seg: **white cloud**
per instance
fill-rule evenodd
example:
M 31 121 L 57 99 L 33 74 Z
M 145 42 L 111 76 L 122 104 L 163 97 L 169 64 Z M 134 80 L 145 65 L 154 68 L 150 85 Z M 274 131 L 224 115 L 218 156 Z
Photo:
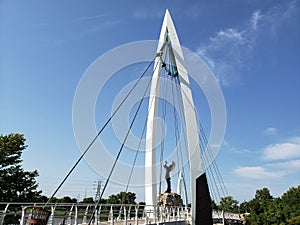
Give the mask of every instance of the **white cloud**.
M 300 171 L 300 159 L 295 159 L 297 160 L 291 160 L 282 162 L 266 164 L 262 166 L 251 166 L 239 167 L 233 170 L 234 174 L 238 176 L 238 177 L 251 179 L 260 180 L 264 179 L 264 180 L 268 181 L 273 180 L 277 180 L 278 178 L 282 178 L 286 176 L 294 174 L 298 174 Z
M 267 164 L 266 166 L 273 168 L 279 169 L 288 173 L 299 173 L 300 169 L 300 159 L 295 159 L 297 160 L 291 160 L 282 162 Z
M 294 137 L 287 139 L 288 142 L 295 143 L 300 145 L 300 137 L 296 136 L 297 137 Z
M 253 167 L 240 167 L 235 169 L 234 172 L 237 176 L 246 178 L 257 179 L 263 179 L 278 178 L 282 177 L 284 174 L 284 172 L 272 171 L 274 172 L 266 171 L 266 169 L 260 166 L 255 166 Z
M 272 127 L 269 127 L 265 129 L 264 132 L 265 134 L 270 135 L 276 135 L 277 133 L 277 129 Z
M 228 194 L 231 195 L 241 203 L 246 200 L 248 201 L 249 200 L 253 197 L 253 195 L 258 188 L 258 185 L 254 182 L 250 182 L 244 183 L 237 181 L 239 180 L 235 180 L 232 182 L 227 182 L 226 181 L 225 186 L 228 191 Z M 261 183 L 260 179 L 259 181 L 258 179 L 257 181 Z M 242 190 L 244 191 L 241 191 Z
M 240 76 L 239 72 L 242 68 L 246 68 L 251 60 L 252 56 L 252 50 L 255 45 L 256 41 L 260 34 L 268 32 L 275 35 L 280 25 L 283 24 L 291 18 L 296 10 L 296 1 L 293 1 L 286 4 L 277 5 L 263 13 L 259 10 L 255 10 L 247 21 L 239 27 L 231 27 L 222 29 L 215 34 L 214 36 L 210 37 L 208 42 L 197 49 L 196 52 L 212 69 L 221 85 L 227 86 L 240 80 Z
M 287 4 L 282 4 L 276 7 L 273 7 L 265 16 L 264 21 L 266 25 L 270 30 L 272 35 L 276 38 L 278 30 L 279 27 L 284 26 L 285 21 L 289 20 L 293 15 L 297 15 L 299 12 L 299 5 L 296 3 L 299 1 L 295 0 L 293 1 L 287 1 Z
M 257 154 L 257 151 L 250 150 L 245 148 L 243 149 L 238 149 L 234 147 L 230 147 L 229 150 L 234 153 L 239 154 Z
M 272 181 L 287 177 L 291 175 L 299 174 L 300 170 L 300 137 L 296 137 L 288 138 L 285 142 L 276 144 L 272 144 L 265 147 L 261 153 L 262 159 L 270 161 L 274 161 L 276 162 L 265 163 L 264 165 L 248 166 L 243 166 L 233 169 L 234 174 L 241 178 L 245 178 L 257 180 L 262 180 L 264 179 L 269 182 Z
M 205 49 L 198 49 L 198 50 L 197 54 L 202 56 L 206 62 L 210 67 L 210 68 L 214 69 L 215 67 L 215 63 L 212 59 L 208 57 Z
M 227 86 L 234 81 L 239 80 L 238 72 L 244 65 L 248 59 L 250 49 L 253 44 L 255 36 L 252 34 L 252 30 L 250 25 L 246 25 L 243 29 L 231 28 L 223 29 L 216 33 L 217 34 L 209 39 L 209 43 L 205 45 L 198 48 L 196 52 L 210 67 L 217 77 L 222 86 Z
M 260 11 L 261 10 L 256 10 L 252 15 L 250 22 L 252 26 L 252 27 L 255 31 L 257 29 L 257 25 L 259 21 L 263 18 L 263 16 Z
M 218 43 L 220 43 L 220 41 L 232 42 L 236 44 L 240 44 L 243 43 L 244 39 L 243 33 L 245 32 L 241 31 L 240 32 L 236 29 L 232 28 L 228 28 L 230 29 L 227 29 L 219 31 L 215 37 L 211 37 L 210 40 L 210 41 Z
M 263 149 L 263 159 L 268 160 L 278 160 L 295 159 L 300 157 L 300 137 L 294 137 L 296 138 L 289 139 L 288 142 L 276 144 L 272 144 Z

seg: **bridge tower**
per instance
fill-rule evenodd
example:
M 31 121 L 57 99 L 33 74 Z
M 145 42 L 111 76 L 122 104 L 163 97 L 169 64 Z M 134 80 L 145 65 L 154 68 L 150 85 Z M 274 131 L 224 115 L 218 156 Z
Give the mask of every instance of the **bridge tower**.
M 161 30 L 159 41 L 157 48 L 157 53 L 162 55 L 162 58 L 166 53 L 162 51 L 164 45 L 168 44 L 171 49 L 174 62 L 177 68 L 180 84 L 180 88 L 182 99 L 186 134 L 190 165 L 190 182 L 192 209 L 192 223 L 195 224 L 196 206 L 196 181 L 201 175 L 203 173 L 202 168 L 202 164 L 200 154 L 200 142 L 198 134 L 197 118 L 188 75 L 182 50 L 174 25 L 168 10 L 166 10 Z M 156 139 L 156 131 L 157 125 L 155 119 L 158 113 L 160 78 L 162 70 L 162 63 L 159 57 L 157 57 L 155 63 L 156 67 L 154 68 L 153 77 L 151 85 L 149 106 L 148 107 L 148 114 L 146 138 L 145 170 L 145 197 L 146 205 L 157 205 L 157 185 L 156 170 L 157 166 L 156 161 L 156 150 L 157 146 Z

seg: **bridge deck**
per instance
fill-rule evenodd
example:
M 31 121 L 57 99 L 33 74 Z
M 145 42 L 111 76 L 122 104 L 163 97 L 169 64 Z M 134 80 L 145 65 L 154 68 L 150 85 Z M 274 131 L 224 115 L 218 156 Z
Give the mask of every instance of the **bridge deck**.
M 95 211 L 95 204 L 84 204 L 78 203 L 74 204 L 66 203 L 52 203 L 44 207 L 46 203 L 0 203 L 0 225 L 9 224 L 8 219 L 14 218 L 18 221 L 20 221 L 20 225 L 27 225 L 32 211 L 31 211 L 33 207 L 43 207 L 50 213 L 48 223 L 44 225 L 87 225 L 92 217 L 91 225 L 96 225 L 106 224 L 115 225 L 120 225 L 157 224 L 182 225 L 185 224 L 190 224 L 191 220 L 191 215 L 190 208 L 182 206 L 180 207 L 168 207 L 163 209 L 156 206 L 134 205 L 126 205 L 104 204 L 100 205 Z M 220 211 L 213 211 L 213 215 L 214 224 L 219 224 L 223 222 L 223 216 L 225 220 L 229 220 L 233 223 L 237 224 L 241 224 L 241 217 L 239 214 L 227 213 L 223 213 Z

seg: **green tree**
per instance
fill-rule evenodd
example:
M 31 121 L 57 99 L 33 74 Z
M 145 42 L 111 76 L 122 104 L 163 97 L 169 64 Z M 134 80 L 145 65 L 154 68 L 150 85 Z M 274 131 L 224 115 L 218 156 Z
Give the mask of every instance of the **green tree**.
M 27 145 L 25 145 L 25 137 L 21 134 L 11 134 L 7 135 L 0 135 L 0 202 L 11 201 L 19 202 L 34 201 L 40 197 L 41 191 L 37 191 L 38 184 L 35 180 L 39 173 L 36 170 L 32 171 L 24 171 L 21 165 L 21 156 L 22 152 L 26 149 Z
M 245 201 L 241 203 L 239 207 L 239 212 L 242 213 L 247 213 L 249 211 L 248 207 L 249 209 L 248 202 Z
M 273 211 L 271 210 L 274 210 L 275 205 L 273 205 L 274 199 L 270 192 L 268 188 L 262 188 L 264 189 L 257 190 L 255 196 L 252 200 L 248 202 L 247 207 L 249 208 L 250 214 L 250 215 L 246 217 L 246 219 L 251 225 L 268 224 L 274 224 L 274 222 L 275 216 Z M 280 214 L 276 215 L 278 218 L 282 218 Z
M 69 197 L 70 196 L 65 196 L 62 198 L 57 200 L 57 203 L 77 203 L 77 199 Z
M 280 222 L 284 222 L 286 219 L 286 218 L 283 211 L 283 206 L 281 198 L 276 198 L 266 206 L 263 215 L 264 213 L 265 222 L 266 220 L 268 224 L 280 224 Z
M 87 197 L 85 198 L 80 202 L 83 203 L 94 203 L 94 199 L 91 197 Z
M 293 225 L 300 225 L 300 216 L 296 216 L 296 217 L 291 218 L 287 220 L 288 224 Z
M 49 202 L 52 203 L 54 203 L 58 202 L 58 198 L 54 197 L 52 197 Z
M 119 192 L 121 193 L 110 195 L 108 199 L 107 198 L 107 203 L 110 204 L 136 204 L 135 200 L 136 198 L 136 194 L 131 192 Z
M 249 206 L 251 210 L 251 212 L 253 212 L 258 215 L 265 212 L 268 205 L 272 203 L 273 199 L 272 195 L 271 197 L 270 191 L 266 188 L 262 188 L 264 189 L 258 190 L 256 191 L 255 198 L 253 199 L 249 202 Z
M 255 195 L 255 199 L 259 200 L 259 202 L 263 203 L 261 204 L 266 204 L 270 203 L 273 199 L 273 197 L 270 193 L 270 192 L 268 188 L 264 188 L 260 190 L 257 190 Z
M 43 195 L 39 196 L 36 200 L 37 202 L 46 203 L 47 202 L 49 198 L 46 196 Z
M 221 199 L 219 206 L 219 209 L 224 211 L 227 212 L 236 212 L 234 213 L 238 212 L 238 201 L 232 198 L 234 197 L 231 196 L 227 196 L 222 198 Z
M 293 187 L 289 189 L 286 193 L 284 193 L 281 199 L 282 199 L 283 210 L 288 220 L 289 219 L 296 218 L 295 222 L 300 215 L 300 186 L 297 187 Z M 299 217 L 298 220 L 299 222 Z
M 211 206 L 213 210 L 218 210 L 218 207 L 214 200 L 211 200 Z

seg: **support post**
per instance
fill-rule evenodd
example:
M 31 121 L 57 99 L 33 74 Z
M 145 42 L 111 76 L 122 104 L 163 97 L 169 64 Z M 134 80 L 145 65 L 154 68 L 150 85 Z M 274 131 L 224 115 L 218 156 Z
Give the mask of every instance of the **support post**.
M 195 225 L 196 203 L 196 179 L 202 174 L 202 166 L 200 154 L 200 142 L 198 134 L 198 123 L 191 91 L 188 73 L 186 68 L 183 54 L 179 40 L 172 20 L 168 10 L 166 11 L 160 35 L 157 51 L 160 51 L 164 44 L 166 35 L 168 36 L 168 42 L 170 43 L 174 66 L 176 66 L 178 73 L 183 106 L 184 117 L 186 130 L 187 144 L 189 154 L 190 166 L 191 199 L 192 205 L 191 213 L 192 215 L 192 225 Z M 159 58 L 156 58 L 156 63 L 160 63 L 156 68 L 153 74 L 153 78 L 151 86 L 150 95 L 147 126 L 146 143 L 145 166 L 145 195 L 146 205 L 151 205 L 156 206 L 157 202 L 157 191 L 156 168 L 156 124 L 154 119 L 157 116 L 159 92 L 159 78 L 161 74 L 161 62 L 158 62 Z
M 27 207 L 23 207 L 22 210 L 22 214 L 20 223 L 21 225 L 25 225 L 26 223 L 26 211 Z M 3 222 L 0 224 L 3 224 L 4 220 L 4 216 L 3 218 Z M 6 214 L 6 210 L 7 210 L 6 208 L 5 212 Z M 5 214 L 4 215 L 5 217 Z
M 126 206 L 124 206 L 124 225 L 127 225 L 128 223 L 128 216 L 126 208 Z
M 114 219 L 113 206 L 111 206 L 110 211 L 110 215 L 111 225 L 114 225 Z
M 69 214 L 67 220 L 67 225 L 71 225 L 72 223 L 72 213 L 74 205 L 75 204 L 73 204 L 70 209 Z
M 51 213 L 50 217 L 51 223 L 49 224 L 54 225 L 55 224 L 55 220 L 54 222 L 55 216 L 54 218 L 55 214 L 55 210 L 56 206 L 51 206 Z
M 83 218 L 82 224 L 87 224 L 87 217 L 89 206 L 88 204 L 85 210 L 85 212 Z
M 135 225 L 138 225 L 138 206 L 136 206 L 135 209 Z
M 76 204 L 75 206 L 75 218 L 74 225 L 78 225 L 78 208 Z

